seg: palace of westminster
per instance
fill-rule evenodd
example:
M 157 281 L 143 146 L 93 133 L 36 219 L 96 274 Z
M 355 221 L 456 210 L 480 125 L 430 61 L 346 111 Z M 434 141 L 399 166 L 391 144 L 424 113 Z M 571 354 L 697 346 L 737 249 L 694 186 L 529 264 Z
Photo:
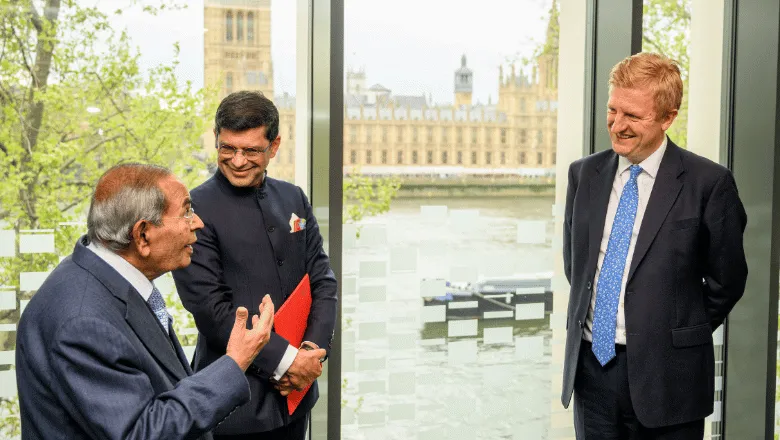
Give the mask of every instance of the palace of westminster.
M 411 176 L 440 175 L 503 175 L 536 176 L 553 174 L 556 154 L 557 87 L 558 48 L 557 39 L 557 9 L 553 1 L 545 44 L 530 75 L 518 72 L 512 64 L 506 73 L 503 67 L 498 68 L 499 91 L 497 103 L 474 103 L 472 97 L 473 73 L 463 55 L 453 77 L 454 104 L 433 104 L 425 95 L 394 95 L 392 91 L 378 84 L 367 87 L 365 70 L 347 70 L 344 101 L 344 166 L 347 173 L 353 170 L 366 174 Z M 204 22 L 209 31 L 204 34 L 204 84 L 219 84 L 220 98 L 235 90 L 258 90 L 272 97 L 280 112 L 280 131 L 282 146 L 269 167 L 269 175 L 284 180 L 292 180 L 294 172 L 295 99 L 287 94 L 274 96 L 273 69 L 271 54 L 271 0 L 205 0 Z M 213 133 L 203 139 L 206 146 L 214 146 Z

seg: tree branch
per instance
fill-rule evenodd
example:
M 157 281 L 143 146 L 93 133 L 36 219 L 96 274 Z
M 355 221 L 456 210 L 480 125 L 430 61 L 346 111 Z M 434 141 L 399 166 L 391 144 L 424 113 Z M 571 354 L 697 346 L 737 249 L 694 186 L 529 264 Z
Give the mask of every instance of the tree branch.
M 114 99 L 109 89 L 106 85 L 102 78 L 98 73 L 93 71 L 89 71 L 88 73 L 96 77 L 99 82 L 108 99 L 110 100 L 112 104 L 119 114 L 124 114 L 124 109 L 121 108 Z
M 25 49 L 25 45 L 21 38 L 17 35 L 16 30 L 13 26 L 10 26 L 11 32 L 17 41 L 22 56 L 23 64 L 26 69 L 32 77 L 33 84 L 36 84 L 35 73 L 33 69 L 28 61 L 28 55 Z
M 33 86 L 30 91 L 31 109 L 28 115 L 26 131 L 29 145 L 28 149 L 31 150 L 35 147 L 43 118 L 44 106 L 42 101 L 36 101 L 34 96 L 35 92 L 39 90 L 43 91 L 47 86 L 56 39 L 47 37 L 47 32 L 54 32 L 56 36 L 56 28 L 49 31 L 43 29 L 38 35 L 36 47 L 35 65 L 33 75 Z M 48 23 L 56 24 L 59 15 L 60 5 L 60 0 L 47 0 L 45 7 L 45 18 Z
M 76 206 L 83 201 L 81 200 L 79 200 L 71 203 L 64 207 L 60 208 L 60 212 L 66 212 Z
M 30 1 L 29 6 L 29 13 L 30 19 L 37 32 L 40 33 L 43 31 L 43 24 L 40 15 L 35 7 L 34 3 Z
M 66 172 L 75 161 L 79 159 L 83 159 L 87 155 L 106 143 L 120 138 L 122 135 L 116 135 L 111 137 L 103 139 L 97 142 L 89 147 L 78 155 L 73 157 L 65 164 L 60 168 L 60 173 Z

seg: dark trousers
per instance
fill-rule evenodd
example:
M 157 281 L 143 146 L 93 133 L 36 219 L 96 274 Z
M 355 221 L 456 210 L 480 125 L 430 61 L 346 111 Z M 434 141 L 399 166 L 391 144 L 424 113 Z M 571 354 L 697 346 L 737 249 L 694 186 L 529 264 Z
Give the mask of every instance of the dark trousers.
M 574 421 L 577 440 L 702 440 L 704 433 L 704 419 L 682 424 L 659 428 L 646 428 L 637 420 L 630 397 L 625 346 L 616 346 L 616 357 L 602 367 L 592 352 L 591 343 L 582 340 L 574 388 Z
M 214 435 L 214 440 L 304 440 L 308 424 L 309 414 L 296 420 L 285 426 L 269 431 L 249 434 L 233 435 L 220 436 Z

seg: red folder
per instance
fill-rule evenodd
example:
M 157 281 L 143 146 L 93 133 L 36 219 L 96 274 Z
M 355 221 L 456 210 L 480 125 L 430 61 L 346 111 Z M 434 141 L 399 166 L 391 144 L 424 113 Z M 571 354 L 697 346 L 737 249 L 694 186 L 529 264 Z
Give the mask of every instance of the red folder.
M 293 346 L 297 348 L 301 346 L 307 325 L 312 302 L 309 277 L 306 273 L 292 293 L 281 306 L 274 316 L 274 328 L 275 332 L 287 340 Z M 308 391 L 310 386 L 301 391 L 292 390 L 287 397 L 288 413 L 292 415 Z

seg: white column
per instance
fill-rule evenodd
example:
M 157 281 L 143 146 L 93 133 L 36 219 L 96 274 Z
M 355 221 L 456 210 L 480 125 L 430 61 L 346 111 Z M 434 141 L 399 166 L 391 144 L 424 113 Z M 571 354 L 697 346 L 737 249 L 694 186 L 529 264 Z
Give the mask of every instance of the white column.
M 551 320 L 552 331 L 551 406 L 551 414 L 549 436 L 550 440 L 574 439 L 572 407 L 565 411 L 560 401 L 562 378 L 562 370 L 566 337 L 565 323 L 569 296 L 569 285 L 563 271 L 562 248 L 563 218 L 568 181 L 567 176 L 569 164 L 582 156 L 584 141 L 584 108 L 585 72 L 586 2 L 582 0 L 560 0 L 560 9 L 559 22 L 560 26 L 559 47 L 556 180 L 556 195 L 554 209 L 554 225 L 553 252 L 555 256 L 553 283 L 553 308 L 554 314 Z
M 311 28 L 310 23 L 311 13 L 309 0 L 298 0 L 296 11 L 296 94 L 295 149 L 295 160 L 294 183 L 303 189 L 307 197 L 311 198 L 310 175 L 311 160 L 310 156 L 311 132 L 310 104 L 311 100 L 310 86 L 312 82 L 311 71 L 312 49 L 310 43 Z
M 720 156 L 721 111 L 723 59 L 724 0 L 691 0 L 691 24 L 689 48 L 689 90 L 685 91 L 688 95 L 688 111 L 687 146 L 688 150 L 717 162 Z M 707 418 L 705 425 L 705 438 L 710 438 L 713 418 L 721 418 L 722 414 L 715 414 Z M 716 412 L 723 408 L 720 403 L 716 402 Z
M 724 0 L 691 0 L 691 26 L 689 50 L 689 90 L 687 91 L 689 99 L 687 137 L 689 150 L 717 162 L 719 158 L 720 144 L 723 49 Z

